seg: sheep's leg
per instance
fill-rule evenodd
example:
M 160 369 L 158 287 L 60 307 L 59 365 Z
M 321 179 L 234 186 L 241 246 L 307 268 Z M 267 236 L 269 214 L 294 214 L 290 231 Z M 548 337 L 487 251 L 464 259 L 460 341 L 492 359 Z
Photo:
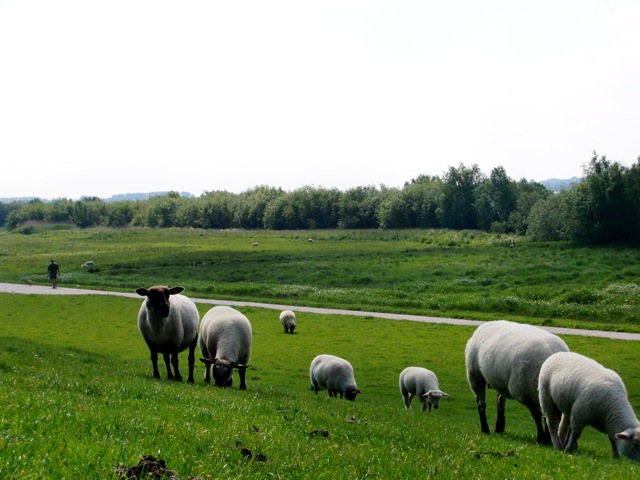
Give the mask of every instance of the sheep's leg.
M 483 395 L 476 395 L 477 406 L 480 418 L 481 428 L 482 433 L 488 434 L 490 431 L 487 421 L 486 414 L 486 401 L 485 396 L 483 391 Z
M 174 378 L 173 371 L 172 373 L 171 367 L 170 354 L 164 352 L 163 357 L 167 371 L 167 375 L 168 379 L 173 380 Z
M 559 425 L 557 432 L 558 445 L 553 444 L 557 447 L 555 448 L 563 449 L 566 444 L 570 430 L 570 419 L 569 415 L 562 414 L 559 410 L 556 415 L 560 418 Z M 553 430 L 551 433 L 553 440 Z M 558 422 L 557 418 L 555 421 Z
M 188 383 L 194 383 L 194 379 L 195 357 L 195 351 L 197 344 L 197 335 L 192 343 L 189 347 L 188 364 L 189 370 Z
M 150 346 L 150 356 L 152 364 L 153 370 L 153 377 L 156 378 L 160 378 L 160 376 L 158 368 L 158 353 L 156 349 Z
M 548 426 L 550 437 L 554 447 L 559 450 L 562 450 L 564 447 L 564 443 L 565 437 L 561 434 L 562 430 L 562 422 L 564 422 L 566 417 L 564 416 L 561 417 L 561 413 L 558 411 L 550 412 L 552 411 L 546 411 L 546 421 Z
M 529 410 L 531 414 L 536 425 L 537 431 L 537 444 L 551 444 L 551 439 L 549 433 L 544 427 L 542 420 L 542 416 L 539 407 L 530 400 L 524 403 Z
M 427 400 L 425 397 L 419 396 L 417 397 L 419 398 L 421 405 L 421 412 L 424 412 L 427 408 Z
M 404 403 L 406 409 L 410 409 L 413 397 L 411 393 L 402 391 L 402 395 Z
M 182 381 L 182 377 L 179 371 L 179 362 L 178 353 L 176 352 L 171 355 L 171 362 L 173 366 L 175 374 L 175 380 L 178 381 Z
M 245 378 L 246 380 L 246 367 L 242 367 L 237 370 L 239 371 L 240 383 L 239 389 L 242 390 L 247 390 Z
M 581 429 L 577 429 L 572 426 L 565 446 L 565 451 L 570 453 L 577 447 L 577 443 L 582 431 Z
M 615 458 L 619 458 L 620 455 L 618 450 L 617 445 L 615 441 L 615 438 L 611 436 L 608 436 L 609 439 L 611 444 L 612 452 L 612 457 Z
M 210 383 L 211 377 L 211 365 L 209 364 L 205 364 L 204 379 L 205 382 Z
M 505 418 L 505 411 L 506 399 L 503 395 L 499 394 L 497 396 L 497 417 L 495 429 L 495 433 L 504 433 L 506 423 Z

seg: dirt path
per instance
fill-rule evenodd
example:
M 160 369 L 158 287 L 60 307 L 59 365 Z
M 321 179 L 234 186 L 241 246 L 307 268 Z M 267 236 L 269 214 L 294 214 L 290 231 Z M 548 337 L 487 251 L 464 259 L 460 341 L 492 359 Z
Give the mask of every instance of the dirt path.
M 303 312 L 332 315 L 346 315 L 387 319 L 392 320 L 400 320 L 470 326 L 479 326 L 483 321 L 455 319 L 413 315 L 347 310 L 296 306 L 281 304 L 270 304 L 251 302 L 233 301 L 191 298 L 194 302 L 207 304 L 235 306 L 247 306 L 278 310 L 292 309 L 298 312 Z M 60 287 L 56 289 L 44 286 L 0 283 L 0 292 L 16 294 L 51 295 L 113 295 L 141 299 L 136 293 L 112 292 L 74 288 Z M 542 327 L 553 333 L 563 335 L 574 335 L 598 337 L 622 340 L 640 340 L 640 334 L 576 329 L 553 327 Z

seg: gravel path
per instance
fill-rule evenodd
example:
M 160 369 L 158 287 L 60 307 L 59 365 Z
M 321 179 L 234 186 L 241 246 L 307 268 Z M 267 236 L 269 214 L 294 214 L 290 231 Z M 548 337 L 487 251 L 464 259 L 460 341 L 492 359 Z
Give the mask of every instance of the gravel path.
M 250 302 L 190 298 L 197 303 L 234 306 L 247 306 L 278 310 L 292 309 L 298 312 L 303 312 L 332 315 L 346 315 L 379 318 L 394 320 L 401 320 L 469 326 L 479 326 L 483 321 L 457 319 L 413 315 L 334 309 L 296 306 L 280 304 L 270 304 Z M 74 288 L 60 287 L 56 289 L 44 286 L 0 283 L 0 292 L 16 294 L 51 295 L 113 295 L 139 299 L 140 297 L 135 293 L 112 292 Z M 640 334 L 576 329 L 553 327 L 541 327 L 553 333 L 563 335 L 574 335 L 598 337 L 622 340 L 640 340 Z

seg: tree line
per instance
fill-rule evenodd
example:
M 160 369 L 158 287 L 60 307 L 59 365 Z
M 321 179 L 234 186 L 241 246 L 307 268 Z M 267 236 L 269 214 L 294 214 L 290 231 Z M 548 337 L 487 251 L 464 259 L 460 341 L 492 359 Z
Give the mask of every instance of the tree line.
M 209 229 L 258 229 L 281 230 L 320 229 L 398 229 L 421 228 L 476 229 L 492 232 L 525 235 L 544 241 L 564 240 L 599 243 L 618 241 L 637 242 L 640 238 L 640 160 L 629 168 L 595 153 L 585 168 L 582 181 L 560 192 L 551 192 L 538 182 L 510 179 L 503 167 L 496 167 L 486 176 L 477 165 L 450 167 L 441 177 L 422 175 L 408 182 L 401 188 L 359 186 L 343 191 L 328 188 L 307 186 L 288 192 L 276 187 L 258 186 L 238 194 L 222 191 L 205 192 L 199 197 L 186 198 L 175 192 L 143 200 L 107 202 L 95 197 L 75 201 L 63 198 L 47 202 L 36 200 L 0 204 L 0 224 L 12 231 L 23 229 L 28 234 L 28 225 L 34 222 L 67 223 L 83 228 L 100 226 L 165 228 L 182 227 Z

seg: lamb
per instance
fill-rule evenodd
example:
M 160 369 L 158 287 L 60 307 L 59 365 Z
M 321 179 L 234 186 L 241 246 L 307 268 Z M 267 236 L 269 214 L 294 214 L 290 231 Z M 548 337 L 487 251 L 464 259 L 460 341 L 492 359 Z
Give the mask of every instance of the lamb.
M 296 316 L 294 312 L 290 310 L 285 310 L 281 312 L 279 317 L 280 321 L 284 328 L 284 333 L 294 333 L 294 329 L 296 328 Z
M 465 358 L 468 383 L 476 397 L 482 433 L 490 433 L 486 417 L 486 387 L 496 390 L 498 397 L 495 433 L 503 433 L 505 426 L 505 403 L 507 398 L 514 399 L 523 404 L 529 409 L 537 428 L 537 442 L 543 444 L 551 443 L 549 433 L 542 421 L 538 393 L 538 377 L 541 366 L 548 357 L 557 352 L 569 352 L 568 348 L 564 341 L 555 335 L 538 327 L 501 320 L 488 322 L 478 327 L 466 345 Z
M 419 367 L 407 367 L 400 373 L 399 382 L 400 391 L 403 398 L 406 409 L 410 409 L 413 398 L 417 396 L 422 406 L 420 411 L 424 412 L 428 408 L 430 414 L 433 409 L 438 409 L 440 404 L 440 399 L 449 395 L 440 390 L 438 380 L 435 374 L 431 371 L 427 369 Z
M 193 375 L 195 360 L 195 350 L 197 343 L 198 335 L 199 313 L 193 301 L 180 293 L 185 289 L 179 286 L 171 288 L 164 286 L 154 286 L 148 289 L 139 288 L 135 291 L 138 295 L 146 297 L 141 306 L 138 316 L 138 328 L 143 338 L 150 350 L 154 378 L 160 378 L 158 367 L 158 353 L 162 354 L 166 366 L 168 378 L 183 381 L 179 370 L 178 354 L 189 347 L 189 353 L 188 357 L 189 367 L 188 382 L 194 383 Z M 175 375 L 170 368 L 172 364 Z
M 633 461 L 640 460 L 640 423 L 629 402 L 625 386 L 618 374 L 587 357 L 576 353 L 560 352 L 549 357 L 542 366 L 539 377 L 539 397 L 541 406 L 547 420 L 552 441 L 555 448 L 569 452 L 573 451 L 584 428 L 589 425 L 608 435 L 611 445 L 613 458 L 618 458 L 621 453 Z
M 233 382 L 233 369 L 238 369 L 240 380 L 239 390 L 246 390 L 246 371 L 250 357 L 252 340 L 252 329 L 251 324 L 247 317 L 237 310 L 227 306 L 215 306 L 206 313 L 202 320 L 200 330 L 199 347 L 203 358 L 199 359 L 205 364 L 204 382 L 211 382 L 211 369 L 213 365 L 213 376 L 216 387 L 231 387 Z
M 357 387 L 352 366 L 347 360 L 336 356 L 326 354 L 322 354 L 315 357 L 311 363 L 310 370 L 310 378 L 312 386 L 317 394 L 320 387 L 328 389 L 328 393 L 330 397 L 337 397 L 344 398 L 351 401 L 355 401 L 357 394 L 362 393 Z

